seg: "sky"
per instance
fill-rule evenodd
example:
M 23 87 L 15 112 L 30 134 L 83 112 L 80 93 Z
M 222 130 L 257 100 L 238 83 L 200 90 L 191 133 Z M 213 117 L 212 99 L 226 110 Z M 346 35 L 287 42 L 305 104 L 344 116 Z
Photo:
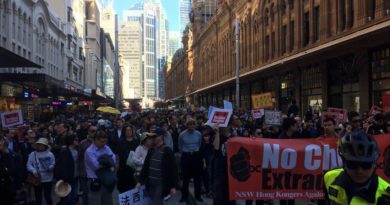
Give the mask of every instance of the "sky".
M 169 25 L 169 30 L 172 31 L 179 31 L 179 9 L 178 0 L 161 0 L 162 3 L 166 11 L 168 17 Z M 141 1 L 139 0 L 114 0 L 114 8 L 120 19 L 122 19 L 123 14 L 123 10 L 125 10 L 135 3 Z

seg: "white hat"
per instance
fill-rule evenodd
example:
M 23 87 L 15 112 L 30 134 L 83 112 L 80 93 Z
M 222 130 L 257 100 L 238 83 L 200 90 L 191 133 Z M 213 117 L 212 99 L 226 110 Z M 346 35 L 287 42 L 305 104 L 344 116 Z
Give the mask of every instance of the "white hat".
M 55 185 L 55 192 L 57 196 L 62 198 L 68 196 L 69 194 L 72 190 L 72 189 L 71 185 L 67 183 L 62 180 L 59 180 Z
M 34 147 L 38 144 L 46 145 L 44 146 L 49 147 L 49 142 L 47 138 L 39 138 L 37 142 L 34 143 L 33 147 L 36 148 Z

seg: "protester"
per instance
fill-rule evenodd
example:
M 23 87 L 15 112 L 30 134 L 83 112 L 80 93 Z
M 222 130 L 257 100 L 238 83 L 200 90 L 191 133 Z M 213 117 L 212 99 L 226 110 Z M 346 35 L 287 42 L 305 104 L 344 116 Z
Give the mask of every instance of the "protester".
M 6 138 L 0 137 L 0 194 L 1 204 L 8 205 L 13 205 L 14 203 L 17 186 L 17 167 L 8 147 L 9 146 Z
M 343 161 L 343 168 L 336 169 L 329 171 L 324 175 L 325 193 L 326 201 L 330 204 L 371 204 L 384 205 L 390 204 L 390 184 L 382 179 L 382 178 L 376 175 L 376 165 L 375 163 L 379 156 L 378 145 L 371 135 L 367 134 L 363 131 L 358 130 L 348 133 L 342 137 L 339 146 L 339 153 Z
M 55 178 L 58 180 L 62 180 L 67 183 L 71 186 L 71 192 L 65 197 L 61 198 L 60 205 L 73 205 L 77 202 L 78 186 L 78 175 L 79 177 L 78 168 L 78 158 L 79 160 L 78 151 L 75 146 L 78 146 L 78 139 L 73 135 L 68 135 L 65 140 L 65 147 L 61 148 L 56 159 L 55 174 Z
M 136 182 L 134 176 L 135 171 L 133 168 L 126 165 L 127 160 L 129 156 L 130 152 L 134 152 L 140 143 L 139 140 L 135 139 L 135 131 L 132 125 L 125 125 L 122 129 L 122 134 L 121 139 L 118 144 L 119 166 L 118 172 L 117 173 L 118 179 L 118 183 L 117 187 L 120 193 L 122 193 L 128 191 L 133 188 L 136 184 Z
M 135 175 L 137 180 L 139 180 L 140 171 L 141 171 L 145 161 L 148 151 L 148 150 L 152 148 L 152 144 L 153 142 L 151 138 L 153 136 L 157 134 L 144 132 L 141 136 L 141 143 L 136 149 L 132 158 L 133 162 L 135 166 Z
M 324 133 L 320 138 L 334 138 L 338 139 L 339 137 L 337 133 L 335 131 L 336 121 L 334 119 L 330 118 L 327 118 L 323 121 Z
M 40 138 L 33 146 L 35 150 L 29 155 L 27 163 L 27 170 L 34 176 L 32 177 L 38 178 L 39 182 L 38 184 L 34 186 L 36 203 L 38 205 L 42 205 L 42 192 L 43 190 L 44 197 L 47 205 L 53 205 L 52 198 L 52 192 L 53 172 L 55 164 L 55 159 L 53 153 L 49 151 L 48 139 L 44 138 Z
M 88 131 L 87 138 L 81 141 L 79 145 L 79 154 L 78 152 L 79 159 L 78 159 L 80 166 L 79 165 L 80 184 L 80 188 L 82 191 L 82 199 L 83 205 L 88 205 L 88 194 L 89 190 L 88 183 L 88 179 L 86 170 L 85 165 L 85 160 L 84 162 L 85 157 L 85 153 L 88 148 L 92 143 L 93 145 L 93 140 L 97 131 L 97 127 L 95 126 L 89 126 Z
M 112 190 L 103 185 L 102 179 L 98 178 L 97 173 L 100 169 L 104 167 L 99 161 L 100 158 L 105 155 L 111 157 L 113 163 L 115 163 L 115 156 L 111 149 L 107 145 L 108 137 L 104 131 L 98 131 L 94 136 L 93 143 L 87 149 L 84 156 L 85 160 L 85 167 L 88 180 L 88 203 L 95 205 L 113 205 Z M 114 172 L 114 168 L 113 166 L 109 168 L 111 172 Z
M 195 130 L 196 122 L 193 118 L 188 118 L 186 122 L 187 129 L 180 133 L 179 138 L 179 149 L 182 155 L 181 158 L 181 169 L 183 178 L 182 195 L 180 202 L 187 202 L 188 198 L 188 191 L 189 181 L 192 177 L 194 179 L 195 197 L 197 201 L 203 201 L 201 197 L 201 178 L 203 167 L 202 155 L 199 151 L 201 146 L 202 139 L 202 135 L 199 131 Z
M 296 100 L 294 99 L 292 99 L 291 104 L 288 109 L 287 116 L 290 117 L 294 117 L 298 115 L 299 111 L 299 109 L 297 105 L 296 104 Z
M 167 195 L 176 195 L 177 172 L 176 168 L 174 155 L 172 151 L 168 146 L 164 145 L 163 135 L 156 135 L 158 134 L 151 136 L 153 139 L 153 149 L 149 150 L 143 167 L 140 176 L 140 181 L 137 183 L 136 188 L 140 189 L 141 185 L 146 185 L 146 190 L 148 195 L 151 199 L 151 204 L 156 205 L 163 205 L 164 199 Z
M 383 134 L 385 129 L 384 124 L 384 116 L 382 114 L 378 113 L 373 117 L 374 121 L 372 125 L 370 125 L 367 131 L 368 134 L 374 135 Z

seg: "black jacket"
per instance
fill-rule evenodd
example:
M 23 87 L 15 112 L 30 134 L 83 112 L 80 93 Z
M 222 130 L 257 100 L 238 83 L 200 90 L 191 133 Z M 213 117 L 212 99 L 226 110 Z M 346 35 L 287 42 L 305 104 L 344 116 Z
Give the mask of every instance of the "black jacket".
M 162 196 L 160 197 L 164 197 L 170 194 L 170 189 L 176 187 L 177 181 L 178 176 L 177 171 L 175 158 L 172 150 L 167 146 L 163 145 L 164 146 L 163 150 L 164 154 L 163 154 L 161 167 L 163 188 Z M 148 184 L 149 172 L 150 163 L 151 159 L 152 156 L 155 151 L 155 149 L 149 149 L 148 153 L 145 160 L 143 167 L 140 174 L 140 178 L 139 182 L 142 184 Z
M 56 160 L 55 168 L 54 173 L 56 179 L 59 180 L 63 180 L 66 182 L 71 183 L 74 178 L 75 169 L 75 165 L 73 157 L 71 152 L 69 148 L 62 148 L 58 153 Z

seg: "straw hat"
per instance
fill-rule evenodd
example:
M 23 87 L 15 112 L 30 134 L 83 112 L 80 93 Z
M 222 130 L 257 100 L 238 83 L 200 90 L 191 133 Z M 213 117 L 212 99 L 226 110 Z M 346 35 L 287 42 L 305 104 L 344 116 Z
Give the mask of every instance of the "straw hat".
M 39 138 L 38 141 L 33 144 L 34 149 L 35 148 L 37 144 L 41 144 L 47 146 L 45 147 L 49 148 L 49 142 L 47 138 Z
M 59 180 L 55 185 L 55 192 L 57 196 L 62 198 L 68 196 L 72 189 L 70 184 L 67 183 L 62 180 Z

